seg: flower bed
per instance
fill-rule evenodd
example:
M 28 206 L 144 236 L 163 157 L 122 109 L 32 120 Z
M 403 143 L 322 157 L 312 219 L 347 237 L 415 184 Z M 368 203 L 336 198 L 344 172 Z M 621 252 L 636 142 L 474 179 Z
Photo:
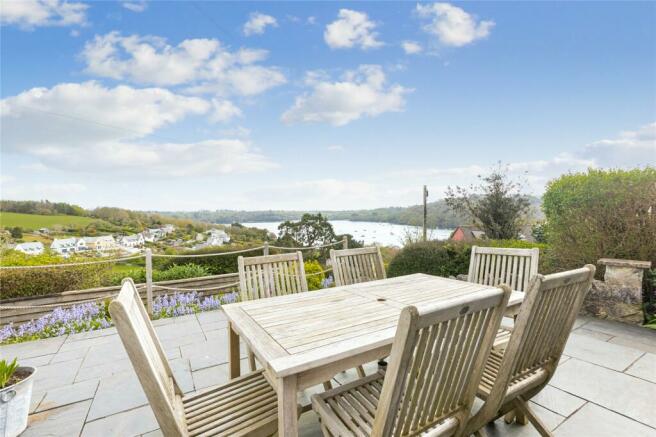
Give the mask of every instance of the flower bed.
M 16 343 L 33 340 L 102 329 L 112 326 L 111 317 L 108 310 L 109 300 L 99 303 L 88 303 L 75 305 L 70 308 L 56 308 L 52 312 L 34 320 L 16 326 L 10 324 L 0 328 L 0 344 Z M 234 302 L 237 298 L 237 293 L 231 293 L 220 297 L 214 296 L 200 297 L 196 291 L 187 293 L 176 293 L 171 296 L 163 295 L 156 297 L 153 302 L 153 319 L 172 317 L 219 309 L 222 304 Z

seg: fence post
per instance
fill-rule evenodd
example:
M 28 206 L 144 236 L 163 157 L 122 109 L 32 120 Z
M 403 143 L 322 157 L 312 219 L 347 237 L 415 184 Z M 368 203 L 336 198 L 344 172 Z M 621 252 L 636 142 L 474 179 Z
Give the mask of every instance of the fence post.
M 148 248 L 145 251 L 146 259 L 146 287 L 147 307 L 147 311 L 152 317 L 153 311 L 153 306 L 152 283 L 152 249 Z
M 344 249 L 348 249 L 348 240 L 347 236 L 343 236 L 342 239 L 343 250 Z
M 268 256 L 269 254 L 269 244 L 268 242 L 264 242 L 263 254 L 264 256 Z

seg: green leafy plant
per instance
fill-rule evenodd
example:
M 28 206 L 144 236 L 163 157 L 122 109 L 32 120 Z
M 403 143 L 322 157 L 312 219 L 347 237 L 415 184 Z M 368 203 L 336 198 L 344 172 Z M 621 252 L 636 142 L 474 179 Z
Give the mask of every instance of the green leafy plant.
M 322 288 L 322 283 L 325 278 L 325 274 L 323 272 L 323 268 L 318 261 L 305 261 L 304 265 L 308 287 L 308 291 L 317 290 Z
M 6 359 L 0 360 L 0 389 L 5 388 L 16 370 L 18 366 L 16 357 L 12 362 L 8 363 Z

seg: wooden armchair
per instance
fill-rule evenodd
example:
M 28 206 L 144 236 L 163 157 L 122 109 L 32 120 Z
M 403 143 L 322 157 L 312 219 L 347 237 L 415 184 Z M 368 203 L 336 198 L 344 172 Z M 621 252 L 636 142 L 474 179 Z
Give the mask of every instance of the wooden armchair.
M 271 435 L 277 431 L 277 394 L 264 376 L 263 371 L 253 372 L 232 380 L 225 384 L 190 395 L 183 394 L 177 383 L 139 295 L 131 279 L 123 280 L 120 294 L 109 306 L 110 313 L 163 434 L 175 437 L 207 435 L 237 436 L 252 435 Z
M 397 436 L 414 435 L 430 430 L 430 434 L 436 436 L 448 436 L 462 434 L 467 423 L 485 362 L 490 351 L 494 337 L 506 307 L 511 291 L 505 288 L 485 291 L 423 308 L 407 307 L 402 310 L 392 348 L 387 373 L 380 372 L 312 397 L 313 408 L 320 417 L 324 435 L 343 436 Z
M 487 423 L 508 413 L 505 420 L 509 423 L 516 418 L 518 422 L 526 424 L 526 416 L 542 436 L 551 436 L 550 432 L 537 416 L 533 413 L 528 405 L 528 401 L 546 386 L 556 369 L 571 330 L 586 293 L 590 288 L 595 271 L 593 264 L 579 269 L 545 276 L 539 275 L 533 280 L 524 299 L 507 347 L 503 350 L 493 349 L 486 364 L 482 380 L 477 395 L 486 401 L 467 426 L 468 434 L 478 431 Z
M 381 279 L 385 279 L 386 275 L 382 258 L 379 247 L 378 246 L 361 248 L 338 250 L 333 249 L 329 252 L 336 286 L 341 286 Z

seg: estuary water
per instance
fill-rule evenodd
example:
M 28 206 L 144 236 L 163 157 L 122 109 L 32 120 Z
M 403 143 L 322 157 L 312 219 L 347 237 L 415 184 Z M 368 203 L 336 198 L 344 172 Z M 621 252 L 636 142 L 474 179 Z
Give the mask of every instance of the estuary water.
M 356 240 L 363 241 L 367 245 L 376 243 L 385 246 L 402 246 L 407 235 L 421 236 L 421 227 L 377 222 L 372 222 L 341 220 L 330 220 L 336 234 L 352 234 Z M 245 226 L 265 229 L 277 235 L 278 231 L 278 225 L 282 222 L 259 222 L 255 223 L 241 223 Z M 429 239 L 446 240 L 450 235 L 453 229 L 436 229 L 428 229 L 428 235 Z

